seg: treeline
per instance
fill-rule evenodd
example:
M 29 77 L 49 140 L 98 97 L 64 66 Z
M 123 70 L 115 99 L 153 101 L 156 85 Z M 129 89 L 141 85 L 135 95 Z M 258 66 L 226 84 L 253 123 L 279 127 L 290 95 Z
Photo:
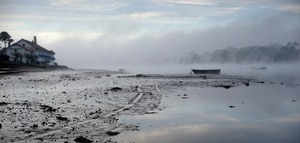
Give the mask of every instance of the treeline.
M 182 61 L 180 62 L 187 63 L 242 63 L 281 63 L 300 62 L 300 44 L 297 42 L 289 42 L 285 45 L 277 44 L 272 44 L 265 46 L 252 46 L 240 48 L 229 47 L 225 49 L 217 50 L 210 52 L 199 54 L 193 51 L 186 54 L 184 58 L 180 60 Z

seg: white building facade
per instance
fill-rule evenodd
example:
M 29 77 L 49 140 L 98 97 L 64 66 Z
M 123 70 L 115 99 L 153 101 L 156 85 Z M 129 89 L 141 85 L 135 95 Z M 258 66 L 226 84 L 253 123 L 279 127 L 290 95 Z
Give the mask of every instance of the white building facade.
M 55 65 L 55 56 L 54 58 L 55 53 L 53 51 L 49 50 L 48 50 L 37 44 L 36 39 L 36 37 L 34 37 L 34 39 L 32 42 L 24 39 L 22 39 L 8 47 L 6 50 L 6 54 L 10 57 L 9 61 L 17 63 L 32 64 L 51 65 Z

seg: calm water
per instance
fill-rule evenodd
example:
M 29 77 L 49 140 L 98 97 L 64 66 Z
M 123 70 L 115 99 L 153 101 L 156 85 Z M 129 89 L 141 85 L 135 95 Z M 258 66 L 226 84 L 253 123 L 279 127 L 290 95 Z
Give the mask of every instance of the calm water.
M 238 142 L 242 143 L 265 142 L 279 142 L 300 143 L 300 87 L 296 85 L 282 85 L 278 83 L 276 84 L 271 84 L 255 85 L 247 87 L 237 87 L 228 89 L 218 88 L 210 88 L 188 89 L 184 91 L 179 91 L 163 97 L 162 106 L 166 106 L 167 108 L 155 114 L 139 116 L 122 116 L 119 121 L 129 123 L 140 125 L 140 131 L 126 132 L 116 136 L 113 140 L 126 143 L 132 142 L 141 143 L 174 143 L 178 142 L 195 143 L 203 142 L 208 143 Z M 183 99 L 183 94 L 187 94 L 188 99 Z M 236 106 L 230 109 L 229 106 Z

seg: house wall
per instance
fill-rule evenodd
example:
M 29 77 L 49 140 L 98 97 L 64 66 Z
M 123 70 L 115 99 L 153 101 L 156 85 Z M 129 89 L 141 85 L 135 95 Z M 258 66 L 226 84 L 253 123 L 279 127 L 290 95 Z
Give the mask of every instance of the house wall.
M 15 55 L 17 52 L 20 56 L 21 54 L 20 60 L 22 60 L 18 62 L 25 63 L 27 62 L 27 59 L 25 55 L 30 54 L 31 54 L 31 52 L 27 50 L 26 50 L 23 48 L 17 45 L 14 45 L 12 46 L 8 48 L 7 47 L 6 54 L 10 56 L 10 59 L 9 60 L 13 62 L 14 62 L 16 57 L 15 56 Z
M 41 51 L 37 50 L 39 51 L 35 51 L 35 55 L 39 56 L 38 57 L 37 61 L 38 60 L 40 62 L 48 61 L 49 63 L 49 65 L 54 65 L 54 59 L 55 61 L 54 54 L 52 54 L 46 51 Z

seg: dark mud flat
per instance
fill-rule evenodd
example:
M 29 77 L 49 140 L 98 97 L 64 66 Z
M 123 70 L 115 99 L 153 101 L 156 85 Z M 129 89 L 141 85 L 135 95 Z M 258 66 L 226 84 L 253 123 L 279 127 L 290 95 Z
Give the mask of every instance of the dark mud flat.
M 82 141 L 93 142 L 111 142 L 111 138 L 120 136 L 123 132 L 136 131 L 140 130 L 141 124 L 126 122 L 120 122 L 120 117 L 125 116 L 156 115 L 156 112 L 166 109 L 161 102 L 163 96 L 178 90 L 185 90 L 190 88 L 221 87 L 217 89 L 231 90 L 224 87 L 225 86 L 235 87 L 240 86 L 246 86 L 246 83 L 254 84 L 258 84 L 256 80 L 232 76 L 220 76 L 201 78 L 193 78 L 186 75 L 170 76 L 134 77 L 120 77 L 121 75 L 114 73 L 108 73 L 108 71 L 94 70 L 75 70 L 71 71 L 62 71 L 42 72 L 26 73 L 10 76 L 8 75 L 0 77 L 0 92 L 1 90 L 0 121 L 1 126 L 0 133 L 0 142 L 78 142 Z M 184 100 L 190 100 L 188 93 Z
M 50 65 L 46 66 L 40 65 L 35 65 L 17 64 L 6 64 L 0 63 L 0 75 L 5 75 L 16 74 L 26 72 L 43 72 L 57 70 L 70 70 L 67 66 L 59 65 L 54 66 Z

